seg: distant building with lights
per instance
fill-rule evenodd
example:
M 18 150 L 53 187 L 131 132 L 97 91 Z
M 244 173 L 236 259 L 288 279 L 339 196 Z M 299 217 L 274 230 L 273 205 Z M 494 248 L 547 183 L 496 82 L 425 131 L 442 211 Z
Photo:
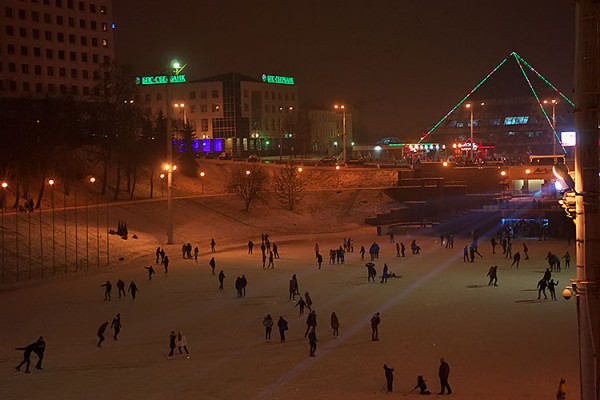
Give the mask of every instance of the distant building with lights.
M 196 138 L 200 140 L 200 152 L 226 152 L 235 155 L 245 155 L 255 153 L 259 155 L 279 154 L 279 145 L 283 146 L 282 153 L 288 154 L 292 151 L 297 139 L 297 129 L 298 96 L 294 78 L 266 74 L 256 78 L 233 72 L 225 74 L 193 80 L 182 79 L 181 82 L 168 84 L 143 84 L 140 77 L 139 93 L 135 100 L 143 111 L 151 118 L 166 114 L 167 100 L 167 90 L 170 91 L 170 105 L 172 109 L 172 118 L 191 125 L 195 132 Z
M 310 135 L 311 152 L 324 154 L 335 155 L 342 153 L 343 139 L 343 116 L 342 112 L 334 110 L 324 110 L 310 109 L 306 111 Z M 353 142 L 352 115 L 349 111 L 345 113 L 346 125 L 346 136 L 347 148 L 351 148 Z
M 58 97 L 70 97 L 76 100 L 88 100 L 94 93 L 95 82 L 98 66 L 114 59 L 112 0 L 3 0 L 0 12 L 0 98 L 15 98 L 38 99 Z

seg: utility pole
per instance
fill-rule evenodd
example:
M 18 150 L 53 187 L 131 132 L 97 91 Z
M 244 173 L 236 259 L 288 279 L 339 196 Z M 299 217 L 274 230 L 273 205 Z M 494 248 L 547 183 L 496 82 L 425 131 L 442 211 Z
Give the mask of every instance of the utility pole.
M 600 0 L 576 0 L 576 23 L 575 102 L 576 140 L 575 159 L 576 227 L 577 295 L 579 334 L 581 400 L 600 400 L 600 231 L 599 216 L 600 193 L 598 159 L 598 123 L 600 59 L 598 39 L 600 18 Z

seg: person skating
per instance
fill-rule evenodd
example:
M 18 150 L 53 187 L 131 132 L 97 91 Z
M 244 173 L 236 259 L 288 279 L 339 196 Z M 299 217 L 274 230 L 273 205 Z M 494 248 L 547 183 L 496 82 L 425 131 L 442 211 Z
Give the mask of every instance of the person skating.
M 252 241 L 250 240 L 249 240 L 247 245 L 248 247 L 248 254 L 253 254 L 253 247 L 254 245 Z
M 224 283 L 225 275 L 223 271 L 224 270 L 221 270 L 218 276 L 219 284 L 219 290 L 222 291 L 224 290 L 224 286 L 223 288 Z
M 452 393 L 452 391 L 448 382 L 450 371 L 450 365 L 446 362 L 444 358 L 440 358 L 440 363 L 438 375 L 439 376 L 441 389 L 439 394 L 443 395 L 446 389 L 448 395 Z
M 563 378 L 561 378 L 559 382 L 559 383 L 556 394 L 556 400 L 565 400 L 566 398 L 566 380 Z
M 216 263 L 214 258 L 213 256 L 209 262 L 209 266 L 211 267 L 212 275 L 215 275 L 215 271 Z
M 272 245 L 272 250 L 274 257 L 275 258 L 279 259 L 280 257 L 278 252 L 278 248 L 277 244 L 273 242 Z
M 23 347 L 16 348 L 16 350 L 24 350 L 23 359 L 20 364 L 16 366 L 16 370 L 19 371 L 21 367 L 25 364 L 26 366 L 25 373 L 30 373 L 29 368 L 30 368 L 31 354 L 36 346 L 36 343 L 32 343 L 24 347 Z
M 100 285 L 100 286 L 105 288 L 104 296 L 104 300 L 106 301 L 110 301 L 111 300 L 111 296 L 112 286 L 111 282 L 107 280 L 105 284 Z
M 318 269 L 320 270 L 322 266 L 323 258 L 321 254 L 317 254 L 317 255 L 316 259 L 317 257 Z
M 387 391 L 390 394 L 393 390 L 393 379 L 394 379 L 393 375 L 394 369 L 390 367 L 387 366 L 387 364 L 384 364 L 383 367 L 386 381 Z
M 497 253 L 496 252 L 495 249 L 497 245 L 497 240 L 496 242 L 495 237 L 492 237 L 491 239 L 491 243 L 493 254 Z
M 245 275 L 242 275 L 240 279 L 241 293 L 243 298 L 244 297 L 246 296 L 246 288 L 248 283 L 246 278 Z
M 169 336 L 169 348 L 170 350 L 168 355 L 168 359 L 172 359 L 174 355 L 174 351 L 176 347 L 176 341 L 177 337 L 174 331 L 171 331 L 170 335 Z
M 537 286 L 538 292 L 538 301 L 541 297 L 542 292 L 544 296 L 545 301 L 546 299 L 547 301 L 547 297 L 545 289 L 547 288 L 547 282 L 549 282 L 545 279 L 543 278 L 538 282 Z
M 565 268 L 570 268 L 570 263 L 571 257 L 568 251 L 567 251 L 563 257 L 565 261 Z
M 212 238 L 210 244 L 211 248 L 211 252 L 213 253 L 217 252 L 216 251 L 215 247 L 216 243 L 214 239 L 215 238 Z
M 270 267 L 272 270 L 274 267 L 274 256 L 272 251 L 270 251 L 269 254 L 267 269 Z
M 280 335 L 280 340 L 281 342 L 285 342 L 285 331 L 289 330 L 288 329 L 288 325 L 287 321 L 282 317 L 284 316 L 280 316 L 277 324 L 278 326 L 279 331 Z
M 105 338 L 104 333 L 109 324 L 109 322 L 108 321 L 104 321 L 101 326 L 98 328 L 97 335 L 99 339 L 97 346 L 97 347 L 101 347 L 102 342 L 106 339 Z
M 413 390 L 419 389 L 419 394 L 424 395 L 429 395 L 432 393 L 431 392 L 427 390 L 426 382 L 423 376 L 421 375 L 420 374 L 417 378 L 417 383 Z
M 361 259 L 362 260 L 364 260 L 365 251 L 365 247 L 363 246 L 361 246 L 359 253 L 360 253 Z
M 312 312 L 312 308 L 311 308 L 313 303 L 308 291 L 306 291 L 304 297 L 306 305 L 310 312 L 311 310 Z
M 302 297 L 300 297 L 298 301 L 295 306 L 295 307 L 299 307 L 299 316 L 301 316 L 304 314 L 304 310 L 306 305 L 306 303 Z
M 136 285 L 135 282 L 131 281 L 129 286 L 128 288 L 128 292 L 130 292 L 133 299 L 134 301 L 139 290 Z
M 242 288 L 241 277 L 237 277 L 235 283 L 235 287 L 238 299 L 242 297 Z
M 265 339 L 266 343 L 271 341 L 271 337 L 272 329 L 274 323 L 272 318 L 270 314 L 267 314 L 263 321 L 263 325 L 265 328 Z
M 337 316 L 335 312 L 332 312 L 331 317 L 331 327 L 333 331 L 333 336 L 335 337 L 339 336 L 339 330 L 340 324 Z
M 123 297 L 126 297 L 125 286 L 125 282 L 120 279 L 119 278 L 116 285 L 118 289 L 118 296 L 119 300 L 121 298 L 121 294 L 123 294 Z
M 511 267 L 516 264 L 516 268 L 518 269 L 521 257 L 520 252 L 517 251 L 513 256 L 513 261 L 511 265 Z
M 396 242 L 395 246 L 396 248 L 396 257 L 401 257 L 400 250 L 400 243 Z
M 505 258 L 512 258 L 512 244 L 510 241 L 507 243 L 506 252 Z
M 161 251 L 160 247 L 157 247 L 156 252 L 156 264 L 160 263 L 159 262 L 159 259 Z
M 497 270 L 498 266 L 491 266 L 488 271 L 487 276 L 489 276 L 490 279 L 489 280 L 488 286 L 492 285 L 497 286 Z
M 378 327 L 381 321 L 380 318 L 380 313 L 376 312 L 371 319 L 372 337 L 372 341 L 379 341 L 378 334 Z
M 196 246 L 194 249 L 194 257 L 196 263 L 198 258 L 199 252 L 199 248 Z
M 289 300 L 295 301 L 295 296 L 297 293 L 298 288 L 297 287 L 297 282 L 295 278 L 294 280 L 295 275 L 295 273 L 291 279 L 290 278 L 289 285 Z
M 403 242 L 400 243 L 401 249 L 401 257 L 405 257 L 405 252 L 406 248 Z
M 189 360 L 189 352 L 187 346 L 187 339 L 185 335 L 184 335 L 180 332 L 178 332 L 177 337 L 177 345 L 178 351 L 180 355 L 183 354 L 182 349 L 184 350 L 187 357 Z
M 169 259 L 169 258 L 166 254 L 163 260 L 163 263 L 165 271 L 165 273 L 168 273 Z
M 383 271 L 382 274 L 381 278 L 380 283 L 387 283 L 388 277 L 388 267 L 386 263 L 384 263 Z
M 149 267 L 143 267 L 148 270 L 148 279 L 151 280 L 152 280 L 152 276 L 155 272 L 155 271 L 152 266 L 151 264 Z
M 525 260 L 529 260 L 528 251 L 528 247 L 524 242 L 523 244 L 523 251 L 525 256 Z
M 306 320 L 306 324 L 307 326 L 304 337 L 306 338 L 311 329 L 316 329 L 317 323 L 317 317 L 316 312 L 313 310 L 309 312 L 309 313 Z
M 164 259 L 166 255 L 165 251 L 163 250 L 165 249 L 161 249 L 160 251 L 161 263 L 162 264 L 164 263 Z
M 122 325 L 121 320 L 119 312 L 114 318 L 115 319 L 112 320 L 111 327 L 114 331 L 113 339 L 116 340 L 118 340 L 118 336 L 120 332 Z
M 547 267 L 544 273 L 543 279 L 547 281 L 549 281 L 550 280 L 552 275 L 550 269 L 548 268 Z
M 315 357 L 315 353 L 317 346 L 317 338 L 315 328 L 313 327 L 310 331 L 308 335 L 309 343 L 309 356 L 311 357 Z
M 465 245 L 463 249 L 463 262 L 469 262 L 469 249 L 468 245 Z
M 547 283 L 548 288 L 551 296 L 551 300 L 557 301 L 555 289 L 556 286 L 558 285 L 559 281 L 556 281 L 556 282 L 552 279 L 550 279 Z
M 41 335 L 35 343 L 35 347 L 34 345 L 33 351 L 37 356 L 38 357 L 38 361 L 36 364 L 36 369 L 42 370 L 42 363 L 46 346 L 45 340 Z

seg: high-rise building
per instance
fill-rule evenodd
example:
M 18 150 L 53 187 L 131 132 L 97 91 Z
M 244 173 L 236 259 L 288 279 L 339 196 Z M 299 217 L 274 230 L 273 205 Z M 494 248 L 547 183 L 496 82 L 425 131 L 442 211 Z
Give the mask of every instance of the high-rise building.
M 149 117 L 154 118 L 159 114 L 166 115 L 166 108 L 170 102 L 172 118 L 175 122 L 175 131 L 179 122 L 185 122 L 193 128 L 197 139 L 204 139 L 201 150 L 205 152 L 212 151 L 223 151 L 237 155 L 256 153 L 277 155 L 281 145 L 283 154 L 300 153 L 301 149 L 297 139 L 296 125 L 298 105 L 297 91 L 293 77 L 264 75 L 260 78 L 253 78 L 237 73 L 228 73 L 216 76 L 194 80 L 171 79 L 172 84 L 157 84 L 166 83 L 167 77 L 148 77 L 139 79 L 139 94 L 135 101 Z
M 113 31 L 115 27 L 112 21 L 112 0 L 3 0 L 0 12 L 0 97 L 41 99 L 55 96 L 59 97 L 70 96 L 77 100 L 86 100 L 94 93 L 94 81 L 100 65 L 111 61 L 114 57 Z

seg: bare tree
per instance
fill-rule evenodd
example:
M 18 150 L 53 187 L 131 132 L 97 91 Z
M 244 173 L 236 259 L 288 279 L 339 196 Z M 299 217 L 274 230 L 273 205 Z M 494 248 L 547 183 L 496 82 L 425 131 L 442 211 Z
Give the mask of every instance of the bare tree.
M 239 166 L 234 169 L 228 181 L 228 191 L 237 195 L 242 198 L 246 211 L 248 211 L 251 203 L 262 195 L 265 190 L 268 179 L 268 175 L 263 168 L 255 165 L 251 166 L 251 167 Z
M 296 202 L 300 200 L 303 192 L 306 186 L 306 182 L 302 176 L 301 168 L 296 167 L 290 163 L 274 175 L 273 180 L 273 192 L 278 199 L 292 211 Z

